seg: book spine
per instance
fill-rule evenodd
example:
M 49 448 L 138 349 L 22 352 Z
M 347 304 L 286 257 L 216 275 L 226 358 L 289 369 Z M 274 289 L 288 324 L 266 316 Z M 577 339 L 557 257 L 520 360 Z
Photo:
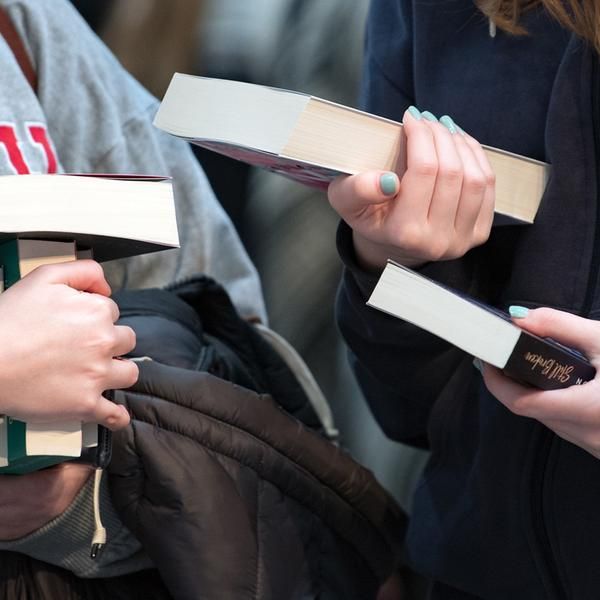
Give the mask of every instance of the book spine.
M 2 286 L 2 290 L 6 289 L 20 279 L 20 267 L 18 247 L 18 243 L 16 239 L 12 239 L 0 243 L 0 263 L 2 266 L 3 277 Z
M 505 374 L 520 382 L 534 386 L 544 390 L 558 389 L 581 384 L 594 378 L 596 371 L 594 367 L 581 355 L 556 343 L 522 333 L 504 369 Z

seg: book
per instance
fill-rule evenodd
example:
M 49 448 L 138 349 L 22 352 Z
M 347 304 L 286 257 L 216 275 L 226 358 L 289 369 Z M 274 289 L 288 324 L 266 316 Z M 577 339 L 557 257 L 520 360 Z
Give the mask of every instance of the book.
M 500 369 L 507 375 L 520 382 L 543 389 L 556 389 L 584 383 L 594 378 L 595 369 L 582 354 L 549 338 L 541 338 L 522 329 L 513 323 L 508 314 L 433 281 L 414 271 L 390 260 L 387 264 L 367 302 L 370 306 L 415 325 L 445 340 L 471 355 Z
M 27 423 L 6 415 L 0 415 L 0 474 L 24 474 L 68 460 L 81 457 L 83 449 L 97 447 L 99 426 L 93 423 L 82 423 L 78 421 L 69 421 L 49 424 Z M 0 241 L 0 266 L 1 272 L 0 293 L 39 266 L 93 257 L 91 249 L 78 250 L 75 240 L 65 241 L 14 238 Z
M 247 163 L 270 170 L 307 185 L 325 189 L 332 179 L 341 174 L 354 174 L 368 170 L 394 170 L 401 175 L 406 168 L 405 137 L 400 123 L 303 93 L 235 81 L 194 76 L 175 73 L 153 121 L 157 127 L 194 144 Z M 533 223 L 549 176 L 549 164 L 484 145 L 484 150 L 496 175 L 496 223 Z
M 86 450 L 96 448 L 99 442 L 101 427 L 94 423 L 81 423 L 77 421 L 68 421 L 49 424 L 27 423 L 5 415 L 0 415 L 0 474 L 24 474 L 45 468 L 68 460 L 79 459 Z
M 154 176 L 99 174 L 71 174 L 67 175 L 25 175 L 0 177 L 0 203 L 3 216 L 0 225 L 0 293 L 40 265 L 87 258 L 103 261 L 176 247 L 179 243 L 171 182 L 169 178 Z M 110 455 L 110 431 L 96 424 L 71 421 L 47 424 L 27 423 L 6 415 L 0 415 L 0 474 L 22 474 L 48 467 L 67 460 L 82 459 L 97 465 L 104 464 Z
M 96 446 L 98 437 L 98 425 L 91 423 L 82 424 L 78 421 L 69 421 L 56 424 L 33 424 L 24 422 L 5 415 L 0 415 L 0 474 L 21 474 L 50 466 L 60 462 L 81 456 L 83 448 Z M 14 238 L 0 242 L 0 263 L 2 270 L 1 292 L 40 265 L 71 261 L 81 257 L 75 241 L 37 240 Z M 86 258 L 91 254 L 89 250 L 82 252 Z
M 179 243 L 171 180 L 169 178 L 105 174 L 101 175 L 79 174 L 75 175 L 35 174 L 0 176 L 0 241 L 18 237 L 43 240 L 76 241 L 79 251 L 92 247 L 95 260 L 102 261 L 178 247 Z
M 75 241 L 64 241 L 15 238 L 0 241 L 0 265 L 2 265 L 2 291 L 38 267 L 42 265 L 69 261 L 78 259 L 78 253 Z

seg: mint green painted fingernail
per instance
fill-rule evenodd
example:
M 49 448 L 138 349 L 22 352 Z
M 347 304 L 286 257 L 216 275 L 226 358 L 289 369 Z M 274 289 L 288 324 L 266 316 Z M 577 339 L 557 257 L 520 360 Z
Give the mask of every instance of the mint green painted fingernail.
M 514 318 L 524 318 L 528 315 L 529 311 L 529 309 L 525 307 L 521 306 L 514 306 L 514 305 L 509 307 L 509 314 Z
M 414 106 L 410 105 L 412 106 L 409 106 L 408 111 L 411 115 L 411 116 L 417 120 L 421 120 L 422 116 L 420 111 Z
M 391 196 L 396 194 L 398 190 L 398 178 L 396 174 L 388 172 L 381 175 L 380 180 L 380 188 L 383 194 L 387 196 Z
M 430 112 L 428 111 L 424 111 L 420 114 L 422 114 L 422 117 L 429 121 L 436 122 L 439 120 Z
M 453 120 L 447 115 L 443 115 L 439 120 L 439 121 L 442 125 L 448 129 L 451 134 L 456 134 L 458 130 Z
M 478 358 L 474 358 L 472 362 L 474 367 L 481 373 L 483 373 L 483 365 L 482 361 Z

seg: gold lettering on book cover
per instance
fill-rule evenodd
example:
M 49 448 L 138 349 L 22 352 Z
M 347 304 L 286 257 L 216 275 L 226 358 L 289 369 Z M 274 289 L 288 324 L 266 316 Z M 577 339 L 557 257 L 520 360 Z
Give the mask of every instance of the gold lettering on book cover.
M 540 374 L 544 376 L 549 380 L 556 380 L 563 384 L 568 383 L 574 370 L 574 365 L 563 364 L 552 358 L 547 358 L 542 355 L 529 352 L 525 352 L 525 359 L 531 366 L 531 371 L 539 370 Z M 581 384 L 582 380 L 578 378 L 574 384 Z

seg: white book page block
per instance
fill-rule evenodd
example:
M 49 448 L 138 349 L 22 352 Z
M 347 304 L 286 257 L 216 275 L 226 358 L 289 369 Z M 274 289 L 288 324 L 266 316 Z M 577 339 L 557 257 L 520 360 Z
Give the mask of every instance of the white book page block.
M 70 457 L 78 457 L 81 455 L 82 443 L 82 429 L 81 422 L 77 421 L 45 424 L 35 424 L 27 423 L 26 432 L 26 451 L 28 456 L 49 455 L 65 456 Z

